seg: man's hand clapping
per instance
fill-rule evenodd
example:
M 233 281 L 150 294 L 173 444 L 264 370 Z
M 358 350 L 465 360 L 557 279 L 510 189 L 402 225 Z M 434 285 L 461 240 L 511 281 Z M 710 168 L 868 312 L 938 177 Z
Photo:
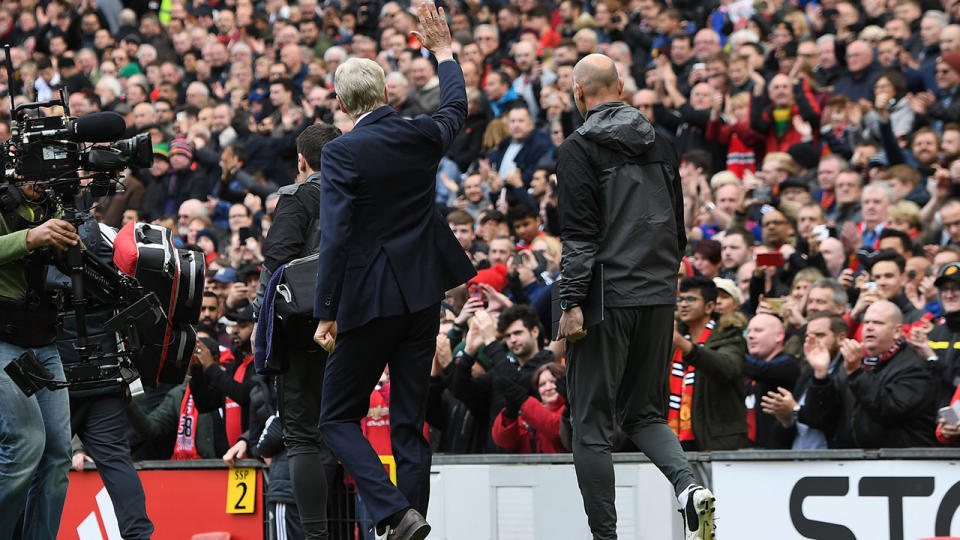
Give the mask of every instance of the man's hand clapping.
M 840 350 L 844 360 L 845 368 L 848 374 L 852 373 L 861 367 L 864 355 L 863 346 L 855 340 L 851 339 L 846 339 L 841 343 Z
M 831 359 L 828 351 L 821 341 L 811 334 L 807 334 L 803 349 L 806 360 L 814 372 L 814 376 L 818 379 L 824 379 L 828 376 Z
M 761 401 L 761 408 L 764 413 L 774 415 L 783 426 L 788 428 L 793 425 L 793 410 L 797 404 L 792 393 L 788 390 L 782 387 L 778 387 L 776 391 L 769 391 L 766 396 L 762 396 Z
M 437 376 L 441 375 L 443 371 L 452 361 L 452 352 L 449 340 L 446 335 L 437 335 L 437 343 L 431 372 L 431 376 Z

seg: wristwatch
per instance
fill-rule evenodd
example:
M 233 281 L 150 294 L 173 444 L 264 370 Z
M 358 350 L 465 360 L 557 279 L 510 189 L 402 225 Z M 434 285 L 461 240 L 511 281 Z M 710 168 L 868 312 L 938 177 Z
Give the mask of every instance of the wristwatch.
M 795 425 L 798 421 L 798 419 L 799 413 L 801 409 L 801 406 L 802 405 L 798 404 L 792 409 L 791 413 L 791 417 Z
M 575 302 L 569 302 L 565 299 L 561 299 L 559 303 L 560 309 L 563 311 L 567 311 L 575 307 L 579 307 L 579 304 Z

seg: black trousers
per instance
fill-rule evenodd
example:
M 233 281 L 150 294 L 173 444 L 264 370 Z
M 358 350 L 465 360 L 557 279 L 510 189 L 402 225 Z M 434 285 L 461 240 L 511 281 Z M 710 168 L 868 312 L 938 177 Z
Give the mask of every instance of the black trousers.
M 426 515 L 429 496 L 431 449 L 423 435 L 423 427 L 429 388 L 430 371 L 439 329 L 439 304 L 409 315 L 379 318 L 338 336 L 334 352 L 328 361 L 325 375 L 320 430 L 326 443 L 340 459 L 346 469 L 356 482 L 358 490 L 377 525 L 393 514 L 411 507 Z M 367 415 L 370 395 L 387 364 L 390 368 L 390 414 L 392 450 L 397 466 L 397 487 L 392 484 L 377 455 L 361 432 L 360 421 Z
M 603 322 L 589 330 L 583 339 L 567 345 L 568 404 L 571 412 L 573 454 L 576 473 L 593 539 L 616 539 L 615 481 L 611 450 L 616 424 L 620 425 L 623 431 L 672 483 L 677 494 L 697 481 L 676 436 L 666 422 L 669 387 L 669 360 L 672 352 L 673 306 L 644 306 L 625 308 L 605 308 Z
M 71 398 L 71 426 L 82 442 L 87 453 L 92 457 L 113 505 L 123 539 L 150 539 L 155 529 L 146 512 L 144 490 L 133 464 L 126 433 L 129 426 L 125 413 L 125 397 L 118 393 Z
M 303 536 L 308 539 L 327 539 L 329 534 L 327 523 L 328 478 L 330 470 L 336 467 L 336 459 L 323 443 L 318 427 L 325 366 L 327 358 L 327 353 L 318 346 L 314 349 L 289 348 L 287 353 L 289 370 L 281 376 L 279 391 L 279 409 L 284 432 L 284 443 L 288 450 L 289 471 Z

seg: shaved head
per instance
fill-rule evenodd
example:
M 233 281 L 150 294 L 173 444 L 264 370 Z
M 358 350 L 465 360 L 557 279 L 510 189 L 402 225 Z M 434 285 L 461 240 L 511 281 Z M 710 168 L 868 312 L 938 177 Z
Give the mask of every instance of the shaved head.
M 604 91 L 615 91 L 619 80 L 619 76 L 614 61 L 610 58 L 601 54 L 590 54 L 577 63 L 573 72 L 575 84 L 580 85 L 585 95 L 592 96 Z
M 889 301 L 878 301 L 871 304 L 867 309 L 862 318 L 862 342 L 865 352 L 871 356 L 876 356 L 892 348 L 903 336 L 903 316 L 899 306 Z
M 573 71 L 574 85 L 574 95 L 577 107 L 582 115 L 586 115 L 587 111 L 601 103 L 613 101 L 620 101 L 623 84 L 613 59 L 601 54 L 590 54 L 576 64 Z
M 882 301 L 877 301 L 870 305 L 867 310 L 869 312 L 873 315 L 880 317 L 894 325 L 899 325 L 903 324 L 903 314 L 899 307 L 895 304 L 887 300 Z

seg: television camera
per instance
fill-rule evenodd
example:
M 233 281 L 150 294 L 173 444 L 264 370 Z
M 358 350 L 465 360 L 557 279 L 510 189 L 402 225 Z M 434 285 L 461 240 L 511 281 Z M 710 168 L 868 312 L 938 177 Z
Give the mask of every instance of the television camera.
M 43 256 L 71 280 L 69 289 L 57 289 L 52 298 L 61 316 L 73 311 L 77 336 L 72 343 L 79 361 L 66 367 L 67 381 L 56 381 L 29 350 L 4 369 L 28 396 L 43 388 L 81 390 L 139 380 L 151 387 L 159 380 L 181 382 L 187 366 L 181 355 L 192 350 L 197 336 L 190 325 L 197 322 L 202 289 L 203 256 L 175 248 L 169 235 L 164 236 L 148 225 L 124 235 L 134 247 L 154 243 L 161 253 L 161 261 L 154 260 L 154 275 L 146 277 L 150 287 L 141 284 L 139 269 L 123 273 L 81 244 L 62 251 L 46 247 Z M 16 211 L 21 201 L 20 186 L 30 186 L 49 197 L 64 211 L 61 217 L 79 229 L 89 214 L 84 196 L 100 197 L 122 192 L 121 178 L 126 167 L 145 168 L 152 164 L 152 145 L 148 133 L 119 141 L 127 127 L 122 116 L 112 112 L 93 113 L 79 118 L 71 118 L 66 93 L 61 87 L 59 99 L 14 105 L 14 75 L 9 46 L 5 48 L 11 110 L 10 139 L 0 145 L 0 212 Z M 104 329 L 121 337 L 118 352 L 106 352 L 98 341 L 88 339 L 88 315 L 108 314 Z M 190 297 L 178 299 L 177 287 L 190 286 Z M 188 284 L 183 283 L 181 272 L 187 272 Z M 190 303 L 176 311 L 177 304 Z M 53 116 L 41 114 L 53 110 Z M 192 294 L 199 285 L 199 294 Z

